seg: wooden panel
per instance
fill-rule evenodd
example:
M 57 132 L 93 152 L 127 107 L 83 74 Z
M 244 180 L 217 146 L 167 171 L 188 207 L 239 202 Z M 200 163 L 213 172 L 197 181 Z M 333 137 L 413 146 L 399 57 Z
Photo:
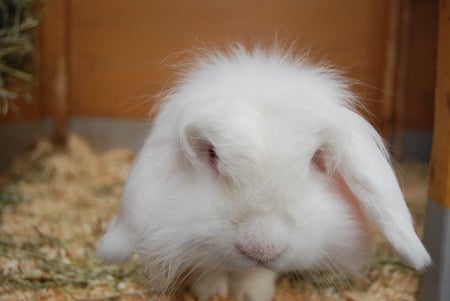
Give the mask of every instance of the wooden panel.
M 412 13 L 411 19 L 410 46 L 408 52 L 408 63 L 405 87 L 404 122 L 404 128 L 411 130 L 431 131 L 433 127 L 434 101 L 436 73 L 437 24 L 438 16 L 438 0 L 414 0 L 411 7 Z
M 210 0 L 188 1 L 171 0 L 161 1 L 135 0 L 126 2 L 106 0 L 70 0 L 71 21 L 70 28 L 71 61 L 72 111 L 76 116 L 112 116 L 122 118 L 144 118 L 151 107 L 151 102 L 142 100 L 143 96 L 155 94 L 166 84 L 172 73 L 164 66 L 164 60 L 176 56 L 183 57 L 182 52 L 204 43 L 220 47 L 237 40 L 252 42 L 257 41 L 270 42 L 277 36 L 286 41 L 297 40 L 299 48 L 310 50 L 316 58 L 325 59 L 346 70 L 349 75 L 364 84 L 357 89 L 374 115 L 378 116 L 380 112 L 380 90 L 383 68 L 387 2 L 375 0 L 365 1 L 356 0 L 346 1 L 345 5 L 338 1 L 257 0 L 245 1 L 224 1 Z
M 168 85 L 172 72 L 165 64 L 184 58 L 183 52 L 203 44 L 221 47 L 231 41 L 242 40 L 246 42 L 262 41 L 268 44 L 276 36 L 287 42 L 297 40 L 300 49 L 307 49 L 318 59 L 325 59 L 343 69 L 360 83 L 356 90 L 366 102 L 376 124 L 387 135 L 390 131 L 390 122 L 401 120 L 401 128 L 408 130 L 430 131 L 432 127 L 435 52 L 437 0 L 411 0 L 411 34 L 410 49 L 406 52 L 408 63 L 404 91 L 404 108 L 392 119 L 393 97 L 392 81 L 386 74 L 393 76 L 395 68 L 386 58 L 386 47 L 388 39 L 387 16 L 391 1 L 367 0 L 363 1 L 351 0 L 344 5 L 327 1 L 266 0 L 234 1 L 202 0 L 193 2 L 176 0 L 134 0 L 125 2 L 116 0 L 54 0 L 47 3 L 46 13 L 38 32 L 38 51 L 36 55 L 39 70 L 38 79 L 41 88 L 41 97 L 36 97 L 32 106 L 20 101 L 19 106 L 22 116 L 10 115 L 0 122 L 15 120 L 40 118 L 44 115 L 53 114 L 60 122 L 68 117 L 54 112 L 67 112 L 67 108 L 47 103 L 55 99 L 52 93 L 57 93 L 54 89 L 58 53 L 65 50 L 69 56 L 69 65 L 73 67 L 69 74 L 68 87 L 73 86 L 68 96 L 73 96 L 72 111 L 77 116 L 99 116 L 140 119 L 145 117 L 151 106 L 152 96 Z M 61 38 L 61 31 L 69 19 L 68 46 Z M 69 2 L 68 17 L 61 15 L 59 5 Z
M 438 48 L 437 65 L 436 100 L 435 121 L 433 142 L 431 171 L 430 176 L 430 197 L 445 207 L 450 207 L 450 4 L 446 1 L 440 1 L 439 20 Z
M 60 144 L 64 144 L 68 125 L 68 108 L 69 96 L 68 59 L 69 50 L 68 45 L 68 0 L 53 0 L 48 3 L 45 10 L 46 14 L 40 26 L 40 48 L 39 67 L 38 71 L 40 91 L 40 101 L 44 106 L 45 115 L 51 117 L 54 122 L 54 126 L 53 135 L 56 143 Z

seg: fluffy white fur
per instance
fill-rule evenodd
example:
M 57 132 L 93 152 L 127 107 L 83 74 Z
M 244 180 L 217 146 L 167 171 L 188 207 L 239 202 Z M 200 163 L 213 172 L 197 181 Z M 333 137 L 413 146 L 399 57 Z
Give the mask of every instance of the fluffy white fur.
M 147 141 L 137 158 L 126 185 L 118 213 L 99 244 L 99 256 L 109 262 L 124 262 L 134 253 L 140 253 L 151 279 L 164 277 L 160 289 L 167 289 L 173 281 L 185 280 L 201 301 L 217 293 L 234 296 L 240 300 L 262 301 L 273 299 L 275 272 L 324 268 L 331 267 L 352 273 L 364 267 L 372 254 L 364 219 L 358 212 L 360 206 L 366 216 L 376 222 L 400 257 L 415 269 L 422 269 L 430 263 L 430 258 L 414 231 L 412 221 L 379 135 L 367 122 L 354 111 L 354 98 L 341 78 L 325 67 L 313 66 L 285 52 L 259 49 L 248 51 L 238 45 L 228 53 L 211 53 L 199 59 L 164 100 Z M 342 186 L 347 186 L 359 204 L 350 201 Z

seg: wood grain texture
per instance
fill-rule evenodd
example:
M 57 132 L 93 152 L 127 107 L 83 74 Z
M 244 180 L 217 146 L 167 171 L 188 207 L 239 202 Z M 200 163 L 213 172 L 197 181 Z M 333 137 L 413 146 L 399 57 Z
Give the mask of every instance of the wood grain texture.
M 431 131 L 433 127 L 434 101 L 436 78 L 436 65 L 438 14 L 439 0 L 415 0 L 411 2 L 411 16 L 410 39 L 407 53 L 408 57 L 407 59 L 408 63 L 404 91 L 403 125 L 405 129 L 427 131 Z
M 439 19 L 438 47 L 437 66 L 436 103 L 434 133 L 433 139 L 432 158 L 430 176 L 430 197 L 445 207 L 450 208 L 450 3 L 446 0 L 440 0 Z
M 243 1 L 239 2 L 202 0 L 193 2 L 172 0 L 162 1 L 132 0 L 125 5 L 122 1 L 99 0 L 95 1 L 78 0 L 70 2 L 71 20 L 71 59 L 73 67 L 70 74 L 73 85 L 73 95 L 72 112 L 78 116 L 110 116 L 122 118 L 144 118 L 152 106 L 151 97 L 169 84 L 173 73 L 165 64 L 186 58 L 184 51 L 203 45 L 221 48 L 234 41 L 271 43 L 277 35 L 282 41 L 297 40 L 298 49 L 309 50 L 316 60 L 326 60 L 346 71 L 349 76 L 362 83 L 357 89 L 373 114 L 378 117 L 380 110 L 379 102 L 383 68 L 387 1 L 347 1 L 345 6 L 341 2 L 281 0 Z
M 369 118 L 387 137 L 398 116 L 392 111 L 395 104 L 395 83 L 391 80 L 397 71 L 388 58 L 387 44 L 397 35 L 388 29 L 390 1 L 367 0 L 331 1 L 262 0 L 236 1 L 202 0 L 195 1 L 165 0 L 131 0 L 126 2 L 117 0 L 46 0 L 46 14 L 38 30 L 37 47 L 38 82 L 42 88 L 38 94 L 33 105 L 19 104 L 24 119 L 33 119 L 54 114 L 48 101 L 54 87 L 51 79 L 57 67 L 59 54 L 66 46 L 67 70 L 67 97 L 71 99 L 67 110 L 75 117 L 110 117 L 122 119 L 144 119 L 153 106 L 156 94 L 171 85 L 175 71 L 168 66 L 187 58 L 189 52 L 200 46 L 222 48 L 231 42 L 240 41 L 250 44 L 258 42 L 269 44 L 276 39 L 289 43 L 296 40 L 299 51 L 308 51 L 314 61 L 327 61 L 342 70 L 357 83 L 355 90 L 370 112 Z M 433 106 L 435 53 L 436 0 L 412 0 L 411 39 L 405 88 L 405 102 L 404 127 L 408 130 L 431 131 Z M 62 20 L 57 7 L 63 2 L 67 3 L 67 15 Z M 67 22 L 66 44 L 62 43 L 60 34 L 63 27 L 62 22 Z M 15 115 L 1 121 L 21 120 Z
M 70 12 L 68 10 L 68 0 L 53 0 L 47 4 L 45 17 L 42 21 L 40 30 L 42 31 L 40 42 L 42 46 L 41 58 L 39 67 L 40 93 L 40 101 L 45 105 L 45 114 L 51 118 L 54 122 L 53 137 L 57 144 L 64 144 L 65 142 L 68 129 L 69 118 L 70 86 L 71 82 L 69 76 L 69 61 L 68 56 L 70 53 L 68 42 L 68 20 Z
M 392 0 L 389 4 L 385 49 L 385 57 L 383 75 L 382 89 L 384 92 L 381 97 L 382 98 L 380 114 L 380 118 L 381 126 L 379 130 L 381 135 L 386 138 L 390 136 L 393 130 L 395 97 L 397 68 L 398 68 L 399 56 L 400 33 L 402 9 L 402 0 Z

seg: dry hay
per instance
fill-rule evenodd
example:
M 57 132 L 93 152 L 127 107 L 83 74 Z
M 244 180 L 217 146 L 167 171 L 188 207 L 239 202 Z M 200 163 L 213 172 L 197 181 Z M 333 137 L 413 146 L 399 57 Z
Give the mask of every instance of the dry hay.
M 2 117 L 10 111 L 20 115 L 17 103 L 21 98 L 29 102 L 31 101 L 31 83 L 33 79 L 32 70 L 32 62 L 34 46 L 34 30 L 38 23 L 40 13 L 37 7 L 41 0 L 2 0 L 0 3 L 0 117 Z
M 7 300 L 157 300 L 143 282 L 141 267 L 135 262 L 120 266 L 103 265 L 95 257 L 96 242 L 114 213 L 133 157 L 132 153 L 125 149 L 116 149 L 100 154 L 94 153 L 83 139 L 75 135 L 71 135 L 66 149 L 58 149 L 45 139 L 41 139 L 30 152 L 18 158 L 7 172 L 0 176 L 0 301 Z M 276 301 L 325 300 L 391 300 L 415 300 L 418 280 L 418 274 L 400 263 L 390 252 L 384 240 L 376 238 L 377 251 L 373 267 L 367 274 L 357 279 L 346 280 L 330 274 L 317 274 L 288 275 L 280 279 Z M 409 163 L 400 165 L 400 172 L 406 196 L 421 230 L 426 192 L 427 165 L 416 163 Z M 188 294 L 180 291 L 171 300 L 195 300 Z M 214 298 L 224 301 L 229 299 Z

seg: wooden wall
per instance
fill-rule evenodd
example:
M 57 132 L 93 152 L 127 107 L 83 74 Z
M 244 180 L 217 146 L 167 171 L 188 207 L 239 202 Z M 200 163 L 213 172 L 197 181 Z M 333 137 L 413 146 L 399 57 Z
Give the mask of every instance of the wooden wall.
M 435 89 L 436 75 L 437 38 L 438 16 L 438 0 L 415 0 L 411 2 L 411 23 L 409 31 L 410 40 L 408 50 L 406 51 L 407 59 L 405 90 L 405 103 L 403 108 L 405 116 L 405 128 L 410 130 L 431 131 L 433 127 L 433 120 Z
M 321 1 L 302 2 L 294 0 L 284 0 L 242 1 L 238 3 L 206 0 L 193 2 L 177 1 L 157 1 L 135 0 L 128 5 L 125 13 L 122 1 L 97 1 L 79 0 L 71 2 L 71 16 L 70 26 L 72 99 L 71 108 L 74 115 L 131 118 L 144 118 L 150 104 L 141 102 L 140 97 L 157 93 L 170 77 L 170 71 L 163 63 L 184 57 L 181 52 L 203 44 L 221 47 L 233 41 L 255 41 L 272 42 L 277 34 L 284 40 L 298 40 L 299 48 L 308 49 L 318 57 L 323 57 L 349 70 L 350 75 L 371 86 L 379 87 L 381 82 L 380 76 L 383 66 L 384 40 L 386 7 L 382 0 L 369 2 L 354 0 L 349 2 L 350 10 L 337 2 Z M 378 99 L 375 91 L 369 98 Z M 377 105 L 370 108 L 377 113 Z
M 259 0 L 237 1 L 201 0 L 195 1 L 165 0 L 131 0 L 126 2 L 117 0 L 53 0 L 47 2 L 47 14 L 39 28 L 37 60 L 40 88 L 33 108 L 24 108 L 22 118 L 29 119 L 50 115 L 63 121 L 67 117 L 108 117 L 124 119 L 143 119 L 152 106 L 152 96 L 170 83 L 173 73 L 166 65 L 184 57 L 186 51 L 203 45 L 221 48 L 233 41 L 243 41 L 249 44 L 257 42 L 268 44 L 276 39 L 289 43 L 296 40 L 299 50 L 310 51 L 313 60 L 327 61 L 344 70 L 348 76 L 360 83 L 355 89 L 373 114 L 373 121 L 380 129 L 387 124 L 390 129 L 400 117 L 405 127 L 415 130 L 430 130 L 432 126 L 437 1 L 415 0 L 362 0 L 335 1 Z M 409 40 L 408 51 L 400 52 L 400 57 L 407 55 L 407 75 L 404 81 L 405 99 L 400 115 L 389 101 L 395 101 L 395 90 L 389 90 L 385 79 L 390 67 L 387 57 L 392 17 L 392 3 L 410 4 L 410 26 L 407 30 Z M 55 107 L 68 116 L 58 117 Z M 395 89 L 398 80 L 395 72 L 393 79 Z M 21 119 L 11 115 L 8 120 Z M 401 14 L 396 22 L 402 22 Z M 67 104 L 61 107 L 61 99 Z M 398 69 L 395 63 L 394 72 Z
M 429 195 L 431 199 L 437 202 L 444 208 L 450 208 L 450 75 L 450 5 L 445 1 L 440 1 L 439 36 L 439 41 L 436 92 L 436 106 L 435 121 L 436 119 L 430 174 L 430 188 Z M 447 221 L 444 231 L 448 231 L 450 228 Z

